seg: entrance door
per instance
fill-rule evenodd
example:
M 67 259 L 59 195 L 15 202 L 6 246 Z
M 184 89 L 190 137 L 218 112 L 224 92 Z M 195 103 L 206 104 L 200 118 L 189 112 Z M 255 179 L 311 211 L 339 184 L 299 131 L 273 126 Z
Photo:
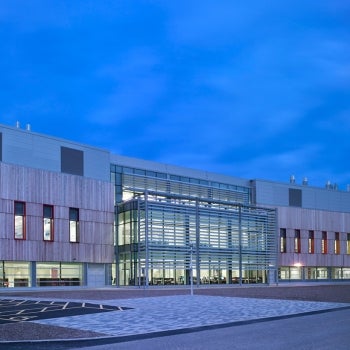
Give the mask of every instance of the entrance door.
M 105 286 L 105 265 L 103 264 L 88 264 L 87 279 L 87 286 L 92 287 L 101 287 Z

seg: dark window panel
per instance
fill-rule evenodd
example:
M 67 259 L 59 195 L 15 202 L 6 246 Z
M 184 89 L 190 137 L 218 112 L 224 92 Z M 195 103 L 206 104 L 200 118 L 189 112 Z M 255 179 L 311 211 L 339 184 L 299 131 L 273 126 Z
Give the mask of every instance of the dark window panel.
M 65 147 L 61 147 L 61 171 L 64 173 L 83 176 L 84 174 L 84 155 L 83 151 L 78 150 Z

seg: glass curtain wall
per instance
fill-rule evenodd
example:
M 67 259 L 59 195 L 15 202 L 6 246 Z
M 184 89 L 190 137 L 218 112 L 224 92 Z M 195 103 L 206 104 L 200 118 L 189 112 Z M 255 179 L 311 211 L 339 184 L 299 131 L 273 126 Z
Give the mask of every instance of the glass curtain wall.
M 36 270 L 37 286 L 78 286 L 82 284 L 83 267 L 81 263 L 74 263 L 52 262 L 47 262 L 43 263 L 39 262 L 36 265 Z
M 197 199 L 186 196 L 160 195 L 155 192 L 147 192 L 137 198 L 124 203 L 118 206 L 118 239 L 118 285 L 174 285 L 190 283 L 190 270 L 192 265 L 194 283 L 201 284 L 262 283 L 268 282 L 268 272 L 276 269 L 277 249 L 275 230 L 276 221 L 275 210 L 257 208 L 231 202 Z
M 30 268 L 30 263 L 28 262 L 4 261 L 0 261 L 0 287 L 31 287 Z
M 251 193 L 249 187 L 217 182 L 201 179 L 184 176 L 174 175 L 166 173 L 119 166 L 112 163 L 111 168 L 111 181 L 115 187 L 115 204 L 132 199 L 146 191 L 154 191 L 160 193 L 168 193 L 206 199 L 211 198 L 217 200 L 249 204 Z
M 279 267 L 279 278 L 281 281 L 290 280 L 303 280 L 308 281 L 315 280 L 329 280 L 350 279 L 350 269 L 343 267 L 307 267 L 289 266 Z
M 82 285 L 83 267 L 81 263 L 70 263 L 56 262 L 42 263 L 40 262 L 36 263 L 36 267 L 32 266 L 30 262 L 4 261 L 0 261 L 0 287 L 29 287 L 33 286 L 31 279 L 31 269 L 35 268 L 36 282 L 36 286 L 59 286 L 63 285 L 68 286 L 77 286 Z

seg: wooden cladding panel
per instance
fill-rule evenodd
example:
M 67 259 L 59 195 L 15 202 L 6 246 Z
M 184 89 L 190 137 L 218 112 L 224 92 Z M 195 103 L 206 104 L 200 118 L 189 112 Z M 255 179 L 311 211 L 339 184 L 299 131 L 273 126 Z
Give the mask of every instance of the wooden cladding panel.
M 309 254 L 305 253 L 301 254 L 288 253 L 284 254 L 280 254 L 279 261 L 279 266 L 294 266 L 295 263 L 299 263 L 303 266 L 317 267 L 326 266 L 340 267 L 345 266 L 349 266 L 350 262 L 350 256 L 343 255 L 323 254 L 318 253 L 316 254 Z M 345 260 L 348 259 L 348 262 Z
M 304 266 L 349 266 L 350 262 L 350 255 L 346 254 L 347 240 L 347 234 L 350 233 L 350 213 L 334 212 L 306 209 L 285 207 L 280 207 L 278 210 L 278 227 L 286 228 L 287 249 L 287 253 L 279 254 L 279 266 L 292 266 L 296 263 L 300 263 Z M 294 237 L 296 229 L 300 230 L 301 236 L 301 254 L 294 253 Z M 314 230 L 314 254 L 308 254 L 308 236 L 309 230 Z M 321 251 L 322 231 L 327 231 L 328 253 L 323 255 Z M 334 254 L 334 244 L 335 232 L 339 232 L 341 254 Z
M 308 209 L 295 208 L 280 207 L 278 210 L 278 227 L 297 229 L 314 230 L 341 232 L 350 232 L 350 213 L 334 212 L 323 211 Z
M 1 260 L 6 260 L 10 261 L 14 260 L 21 261 L 54 261 L 71 262 L 75 261 L 80 262 L 88 262 L 109 263 L 113 262 L 114 255 L 113 246 L 109 245 L 102 245 L 80 244 L 51 242 L 42 242 L 42 244 L 38 244 L 38 242 L 30 241 L 12 241 L 1 241 Z
M 2 239 L 9 240 L 14 238 L 14 218 L 13 214 L 9 214 L 1 212 L 0 215 L 0 228 L 1 226 L 0 233 L 0 239 Z M 2 245 L 0 248 L 2 252 Z M 2 244 L 2 240 L 1 240 L 0 244 Z
M 21 200 L 27 202 L 51 204 L 69 207 L 85 208 L 100 211 L 113 211 L 113 186 L 111 183 L 85 178 L 83 177 L 57 173 L 36 169 L 26 168 L 0 163 L 1 176 L 0 191 L 0 198 L 16 200 Z
M 0 260 L 46 261 L 70 261 L 105 263 L 111 263 L 114 259 L 113 234 L 114 208 L 113 184 L 105 182 L 76 176 L 20 167 L 1 163 L 0 168 L 1 179 L 0 184 Z M 17 200 L 26 202 L 26 240 L 14 240 L 14 203 Z M 54 242 L 43 241 L 43 204 L 54 205 Z M 79 208 L 80 236 L 80 243 L 69 243 L 69 207 Z

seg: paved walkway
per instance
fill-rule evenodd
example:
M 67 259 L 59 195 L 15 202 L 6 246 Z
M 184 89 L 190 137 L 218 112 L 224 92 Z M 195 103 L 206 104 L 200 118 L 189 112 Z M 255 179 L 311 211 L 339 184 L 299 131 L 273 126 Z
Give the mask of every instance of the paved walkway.
M 128 310 L 88 315 L 74 316 L 34 321 L 42 324 L 66 327 L 103 333 L 110 337 L 118 337 L 192 328 L 252 321 L 260 319 L 287 317 L 300 314 L 320 312 L 333 309 L 349 308 L 350 304 L 342 303 L 298 301 L 266 299 L 239 298 L 195 295 L 177 295 L 173 296 L 127 299 L 104 300 L 102 304 L 133 308 Z M 87 302 L 100 304 L 101 300 L 83 300 Z

